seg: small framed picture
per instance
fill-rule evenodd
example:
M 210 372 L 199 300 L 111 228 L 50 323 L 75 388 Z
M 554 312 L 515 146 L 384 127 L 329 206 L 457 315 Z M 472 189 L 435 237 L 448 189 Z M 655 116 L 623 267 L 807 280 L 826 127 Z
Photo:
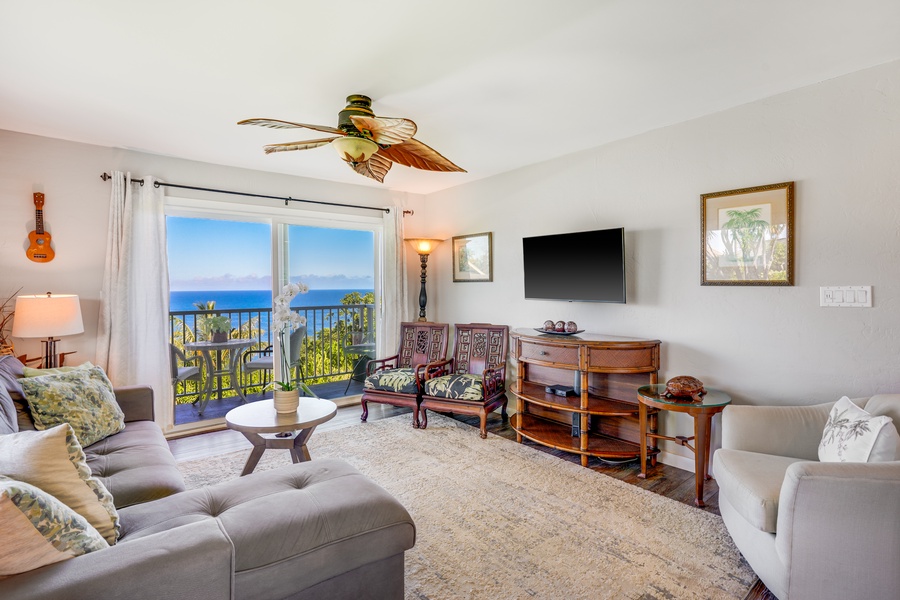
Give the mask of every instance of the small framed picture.
M 453 277 L 453 282 L 492 282 L 492 232 L 452 237 Z
M 794 181 L 776 184 L 705 194 L 701 196 L 701 265 L 702 285 L 781 286 L 793 286 L 794 208 Z

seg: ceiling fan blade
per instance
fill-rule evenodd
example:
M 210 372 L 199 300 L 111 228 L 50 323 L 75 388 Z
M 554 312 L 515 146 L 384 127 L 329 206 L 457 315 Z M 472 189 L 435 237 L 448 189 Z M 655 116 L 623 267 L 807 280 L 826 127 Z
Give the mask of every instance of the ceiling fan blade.
M 401 143 L 411 138 L 417 132 L 417 126 L 413 121 L 403 118 L 371 117 L 351 114 L 350 118 L 354 125 L 363 133 L 369 132 L 374 141 L 382 145 L 393 145 Z
M 324 138 L 277 144 L 273 144 L 264 146 L 264 150 L 266 154 L 277 152 L 311 149 L 319 147 L 330 143 L 338 137 L 332 137 L 330 138 Z
M 371 178 L 383 184 L 384 178 L 392 166 L 392 162 L 388 159 L 381 155 L 379 151 L 372 155 L 367 161 L 354 164 L 350 163 L 346 163 L 355 171 L 360 174 Z
M 255 119 L 248 119 L 240 121 L 236 124 L 243 125 L 255 125 L 277 129 L 305 128 L 323 132 L 341 135 L 347 135 L 341 130 L 330 126 L 306 124 L 273 119 L 264 119 L 259 118 Z
M 409 167 L 433 171 L 456 172 L 467 172 L 430 147 L 414 138 L 411 138 L 399 144 L 380 149 L 378 153 L 383 155 L 392 161 Z

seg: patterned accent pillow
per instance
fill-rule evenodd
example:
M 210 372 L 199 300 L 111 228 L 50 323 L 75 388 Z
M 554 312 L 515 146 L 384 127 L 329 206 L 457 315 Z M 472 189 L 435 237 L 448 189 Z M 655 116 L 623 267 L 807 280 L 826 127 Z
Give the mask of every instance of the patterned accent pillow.
M 55 375 L 70 372 L 76 370 L 85 370 L 95 367 L 91 362 L 88 361 L 80 365 L 74 366 L 68 366 L 52 368 L 38 369 L 25 366 L 23 368 L 23 377 L 34 377 L 48 375 Z
M 425 382 L 425 395 L 439 397 L 464 400 L 479 401 L 484 399 L 482 378 L 480 375 L 468 374 L 456 374 L 443 376 L 431 379 Z
M 367 377 L 364 383 L 364 389 L 388 391 L 414 395 L 418 393 L 418 389 L 414 370 L 410 368 L 393 369 L 381 370 Z
M 63 424 L 44 431 L 26 431 L 0 436 L 0 473 L 35 486 L 54 496 L 88 521 L 104 538 L 111 545 L 116 543 L 119 526 L 119 516 L 115 508 L 113 497 L 101 481 L 93 477 L 86 461 L 86 457 L 70 425 Z
M 82 517 L 51 495 L 32 485 L 0 475 L 0 578 L 17 574 L 108 547 L 102 536 Z
M 77 369 L 66 373 L 21 379 L 22 387 L 38 430 L 46 429 L 62 423 L 70 423 L 81 445 L 86 447 L 124 429 L 124 414 L 117 404 L 111 383 L 99 366 L 88 369 Z
M 900 437 L 889 416 L 874 416 L 860 408 L 845 396 L 836 402 L 829 415 L 817 453 L 821 462 L 884 462 L 896 460 Z

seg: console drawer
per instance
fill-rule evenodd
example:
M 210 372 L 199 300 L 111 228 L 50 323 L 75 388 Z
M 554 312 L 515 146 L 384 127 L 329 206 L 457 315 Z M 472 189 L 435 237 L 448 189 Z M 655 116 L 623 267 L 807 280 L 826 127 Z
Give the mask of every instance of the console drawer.
M 657 345 L 653 346 L 640 346 L 632 348 L 619 347 L 615 348 L 588 348 L 588 369 L 592 371 L 621 371 L 625 370 L 638 372 L 659 370 L 659 350 Z
M 577 370 L 579 367 L 579 346 L 559 345 L 552 345 L 545 343 L 536 343 L 519 339 L 517 356 L 519 360 L 526 361 L 531 361 L 560 366 L 566 366 Z

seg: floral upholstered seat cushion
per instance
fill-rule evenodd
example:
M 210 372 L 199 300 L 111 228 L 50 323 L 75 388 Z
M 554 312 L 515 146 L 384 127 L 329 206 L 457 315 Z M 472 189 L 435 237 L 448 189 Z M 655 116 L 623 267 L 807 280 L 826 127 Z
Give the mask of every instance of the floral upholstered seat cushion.
M 367 377 L 364 383 L 364 389 L 377 390 L 408 394 L 417 394 L 418 392 L 414 370 L 410 368 L 398 368 L 379 371 Z
M 425 382 L 425 395 L 435 397 L 465 400 L 479 401 L 484 399 L 482 375 L 468 374 L 452 374 L 431 379 Z

